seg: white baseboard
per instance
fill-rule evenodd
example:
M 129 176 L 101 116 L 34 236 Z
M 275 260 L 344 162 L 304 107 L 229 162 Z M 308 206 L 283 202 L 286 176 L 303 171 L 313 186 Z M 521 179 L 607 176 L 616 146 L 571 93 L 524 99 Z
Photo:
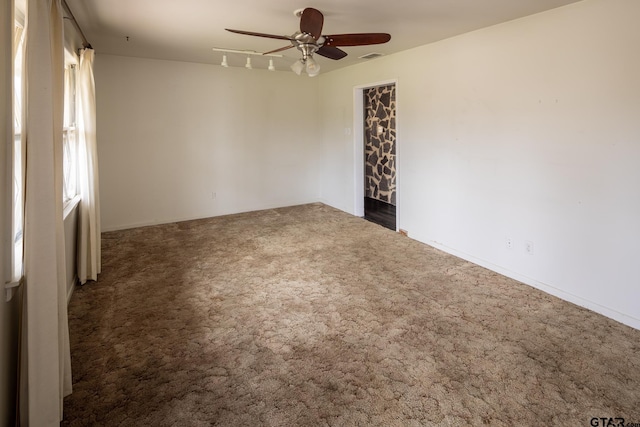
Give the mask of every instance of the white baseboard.
M 78 279 L 77 275 L 74 275 L 72 282 L 67 285 L 67 305 L 69 304 L 76 285 L 78 283 Z
M 539 281 L 470 255 L 432 241 L 422 243 L 424 243 L 450 254 L 458 257 L 520 282 L 554 296 L 612 319 L 616 321 L 636 329 L 640 330 L 640 319 L 638 319 L 597 303 L 567 292 L 555 286 L 545 283 Z

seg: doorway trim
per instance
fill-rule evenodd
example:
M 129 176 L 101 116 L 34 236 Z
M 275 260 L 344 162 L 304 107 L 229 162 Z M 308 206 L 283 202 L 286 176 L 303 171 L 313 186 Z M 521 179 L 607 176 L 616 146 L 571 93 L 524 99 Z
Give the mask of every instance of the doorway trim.
M 353 116 L 353 138 L 354 160 L 354 212 L 356 216 L 364 217 L 364 196 L 365 192 L 364 163 L 365 144 L 364 131 L 364 91 L 371 88 L 395 84 L 396 96 L 396 155 L 396 231 L 399 231 L 399 209 L 401 197 L 400 184 L 400 176 L 399 147 L 398 143 L 399 139 L 398 110 L 398 79 L 394 78 L 368 84 L 355 86 L 353 92 L 353 103 L 354 107 Z

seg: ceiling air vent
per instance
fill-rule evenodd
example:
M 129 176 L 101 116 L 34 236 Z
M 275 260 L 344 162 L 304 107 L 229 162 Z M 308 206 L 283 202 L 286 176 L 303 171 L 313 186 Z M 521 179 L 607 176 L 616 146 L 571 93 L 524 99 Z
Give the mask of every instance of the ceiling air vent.
M 371 59 L 379 57 L 384 55 L 382 53 L 378 53 L 374 52 L 372 53 L 370 53 L 360 56 L 359 59 Z

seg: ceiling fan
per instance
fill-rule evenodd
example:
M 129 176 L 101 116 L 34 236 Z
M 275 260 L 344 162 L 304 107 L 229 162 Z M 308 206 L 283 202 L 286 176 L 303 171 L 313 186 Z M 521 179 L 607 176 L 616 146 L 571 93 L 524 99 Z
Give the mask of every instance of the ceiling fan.
M 300 17 L 300 30 L 289 36 L 284 36 L 230 29 L 225 30 L 235 33 L 290 41 L 291 45 L 263 53 L 269 54 L 289 49 L 295 47 L 302 53 L 302 58 L 291 66 L 292 70 L 299 75 L 305 70 L 310 77 L 318 75 L 321 67 L 313 58 L 314 53 L 335 60 L 341 59 L 348 55 L 339 47 L 369 45 L 387 43 L 392 37 L 386 33 L 366 33 L 322 35 L 324 17 L 321 12 L 313 8 L 306 8 L 295 11 L 295 15 Z

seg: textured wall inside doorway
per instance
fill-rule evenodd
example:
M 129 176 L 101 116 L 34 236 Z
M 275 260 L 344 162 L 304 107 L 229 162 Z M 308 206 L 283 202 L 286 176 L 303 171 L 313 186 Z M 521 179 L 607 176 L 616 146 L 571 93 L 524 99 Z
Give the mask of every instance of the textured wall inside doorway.
M 365 124 L 365 196 L 395 205 L 396 201 L 396 93 L 395 84 L 364 89 L 364 102 L 366 115 Z

